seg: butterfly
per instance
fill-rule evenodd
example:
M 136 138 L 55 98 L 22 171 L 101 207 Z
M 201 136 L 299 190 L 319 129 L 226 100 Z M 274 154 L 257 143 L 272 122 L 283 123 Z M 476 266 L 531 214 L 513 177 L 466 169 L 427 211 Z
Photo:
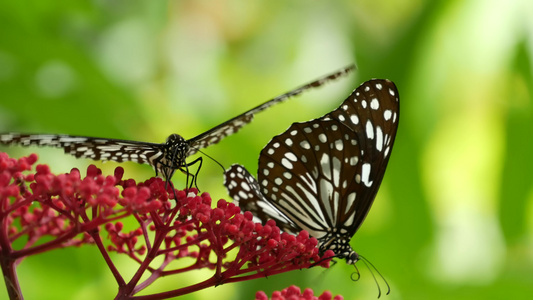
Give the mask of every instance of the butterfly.
M 276 104 L 298 95 L 307 90 L 319 87 L 342 76 L 347 74 L 353 70 L 355 66 L 351 65 L 265 102 L 205 132 L 187 140 L 177 134 L 172 134 L 167 138 L 165 143 L 152 143 L 117 139 L 55 134 L 32 134 L 10 133 L 0 134 L 0 144 L 17 144 L 23 146 L 35 145 L 62 148 L 64 152 L 79 158 L 86 158 L 99 161 L 111 161 L 122 162 L 129 161 L 141 164 L 151 165 L 155 170 L 156 176 L 160 175 L 169 183 L 176 170 L 192 176 L 191 186 L 195 182 L 202 163 L 202 156 L 190 162 L 186 162 L 187 158 L 204 148 L 219 142 L 224 138 L 237 132 L 245 125 L 251 122 L 255 114 L 264 110 Z M 199 166 L 195 175 L 189 174 L 189 167 L 199 162 Z
M 230 195 L 242 210 L 250 211 L 263 222 L 273 218 L 283 231 L 295 234 L 304 230 L 317 239 L 320 253 L 331 250 L 341 259 L 345 259 L 348 264 L 354 264 L 359 260 L 359 256 L 352 248 L 349 243 L 351 239 L 363 222 L 369 211 L 382 181 L 396 135 L 399 121 L 399 96 L 395 84 L 388 80 L 373 79 L 362 84 L 335 110 L 320 118 L 305 122 L 292 124 L 285 132 L 274 137 L 260 152 L 257 181 L 242 165 L 235 164 L 225 171 L 224 183 Z

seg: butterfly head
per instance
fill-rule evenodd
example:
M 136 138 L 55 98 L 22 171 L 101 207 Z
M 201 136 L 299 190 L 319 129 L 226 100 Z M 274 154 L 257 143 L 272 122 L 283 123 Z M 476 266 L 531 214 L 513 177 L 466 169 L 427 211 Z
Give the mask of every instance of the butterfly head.
M 341 254 L 343 255 L 345 259 L 347 264 L 351 265 L 356 263 L 359 259 L 359 255 L 354 251 L 352 250 L 349 252 Z
M 171 134 L 166 140 L 166 144 L 170 146 L 173 146 L 181 144 L 185 142 L 185 139 L 181 136 L 177 134 Z
M 156 171 L 156 175 L 161 174 L 166 180 L 170 180 L 176 169 L 180 169 L 184 165 L 186 157 L 187 157 L 188 145 L 184 138 L 177 134 L 171 134 L 166 140 L 165 144 L 162 144 L 162 148 L 160 154 L 151 158 L 150 163 Z
M 323 253 L 328 250 L 332 250 L 336 255 L 334 256 L 341 259 L 345 259 L 346 263 L 350 265 L 355 264 L 359 259 L 359 255 L 353 249 L 349 244 L 350 238 L 346 236 L 339 233 L 330 233 L 325 236 L 319 240 L 319 245 L 320 253 L 324 254 Z

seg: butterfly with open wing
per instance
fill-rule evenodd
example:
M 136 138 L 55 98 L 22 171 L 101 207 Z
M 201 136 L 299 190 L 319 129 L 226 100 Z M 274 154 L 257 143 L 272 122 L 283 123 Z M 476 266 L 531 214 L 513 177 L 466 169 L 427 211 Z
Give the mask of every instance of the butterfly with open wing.
M 244 211 L 250 211 L 263 222 L 273 218 L 282 231 L 296 234 L 303 229 L 318 240 L 320 253 L 331 250 L 340 258 L 345 259 L 348 264 L 355 264 L 360 258 L 348 243 L 361 225 L 369 211 L 382 181 L 396 135 L 399 121 L 399 95 L 394 83 L 388 80 L 373 79 L 362 84 L 335 110 L 317 119 L 301 123 L 294 123 L 283 133 L 274 137 L 263 149 L 260 154 L 257 181 L 243 166 L 236 164 L 226 170 L 224 183 L 230 195 Z
M 351 72 L 355 67 L 351 65 L 340 70 L 320 78 L 272 99 L 245 112 L 197 136 L 187 140 L 177 134 L 171 134 L 163 144 L 116 139 L 52 134 L 32 134 L 10 133 L 0 134 L 0 144 L 17 144 L 23 146 L 37 145 L 63 148 L 65 153 L 72 155 L 78 158 L 86 158 L 95 160 L 123 162 L 127 161 L 150 165 L 156 170 L 156 176 L 160 175 L 169 183 L 175 171 L 179 170 L 188 176 L 192 176 L 191 187 L 193 183 L 197 187 L 196 179 L 202 164 L 202 156 L 190 162 L 185 161 L 188 157 L 196 153 L 201 149 L 217 143 L 224 138 L 235 133 L 245 125 L 251 122 L 255 114 L 264 110 L 276 104 L 298 95 L 307 90 L 321 86 Z M 195 174 L 189 173 L 189 167 L 199 162 L 199 165 Z

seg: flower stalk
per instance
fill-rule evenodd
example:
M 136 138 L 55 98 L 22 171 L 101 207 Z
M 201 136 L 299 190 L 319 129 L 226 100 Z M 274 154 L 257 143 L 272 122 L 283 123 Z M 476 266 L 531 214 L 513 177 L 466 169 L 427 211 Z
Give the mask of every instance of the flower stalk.
M 263 277 L 298 269 L 308 268 L 319 262 L 321 266 L 328 267 L 330 259 L 334 255 L 330 250 L 320 258 L 316 240 L 303 231 L 298 236 L 282 233 L 272 220 L 263 225 L 252 222 L 252 214 L 248 212 L 242 213 L 236 205 L 220 199 L 213 208 L 209 193 L 198 194 L 196 189 L 173 191 L 159 178 L 151 178 L 143 182 L 136 182 L 131 179 L 123 179 L 124 171 L 121 167 L 116 168 L 113 175 L 104 176 L 101 170 L 92 165 L 88 167 L 84 177 L 75 168 L 68 173 L 56 175 L 45 165 L 37 165 L 33 172 L 33 165 L 38 161 L 35 154 L 18 159 L 9 158 L 6 153 L 0 153 L 0 263 L 10 299 L 24 299 L 15 268 L 25 257 L 66 247 L 96 246 L 117 283 L 118 289 L 115 299 L 165 299 L 191 293 L 213 286 Z M 200 282 L 187 286 L 180 286 L 177 277 L 176 289 L 141 296 L 137 295 L 160 278 L 194 271 L 202 269 L 213 270 L 213 275 Z M 109 254 L 113 252 L 127 256 L 138 266 L 134 276 L 125 279 Z M 128 231 L 123 224 L 127 217 L 135 221 L 136 227 Z M 185 266 L 171 267 L 176 260 L 184 261 Z M 13 244 L 23 245 L 14 249 Z

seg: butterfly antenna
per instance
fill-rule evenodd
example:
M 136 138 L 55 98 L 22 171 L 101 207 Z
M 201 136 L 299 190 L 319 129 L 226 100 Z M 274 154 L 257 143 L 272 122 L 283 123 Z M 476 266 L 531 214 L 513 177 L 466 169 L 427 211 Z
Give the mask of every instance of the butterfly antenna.
M 356 271 L 351 274 L 351 276 L 350 276 L 352 281 L 357 281 L 359 280 L 361 276 L 360 277 L 360 273 L 355 263 L 353 265 Z M 357 274 L 357 278 L 354 279 L 354 274 Z
M 390 286 L 385 278 L 379 271 L 369 260 L 364 257 L 360 255 L 359 256 L 363 262 L 367 267 L 370 271 L 375 281 L 378 288 L 378 299 L 379 299 L 381 295 L 381 291 L 379 283 L 378 283 L 373 271 L 371 270 L 374 269 L 377 273 L 382 279 L 385 283 L 387 287 L 388 291 L 387 291 L 386 295 L 390 294 L 391 289 Z
M 201 153 L 204 155 L 209 158 L 216 163 L 222 168 L 223 172 L 225 172 L 226 168 L 225 170 L 224 166 L 215 159 L 212 157 L 208 155 L 204 152 L 200 150 L 197 151 Z

